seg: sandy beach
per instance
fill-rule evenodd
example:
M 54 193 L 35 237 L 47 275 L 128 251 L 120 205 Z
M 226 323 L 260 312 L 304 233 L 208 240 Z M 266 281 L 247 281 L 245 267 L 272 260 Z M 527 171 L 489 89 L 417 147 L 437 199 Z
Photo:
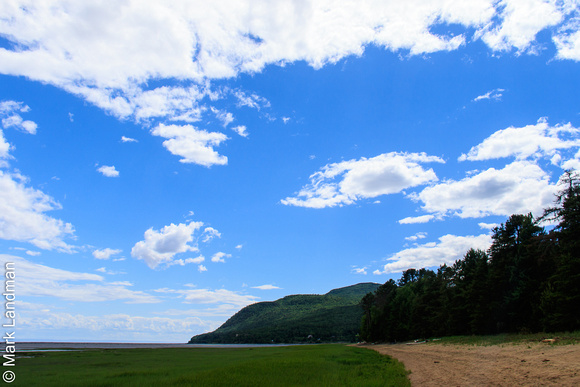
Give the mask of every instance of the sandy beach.
M 396 344 L 374 345 L 361 345 L 393 357 L 404 363 L 405 367 L 411 372 L 409 376 L 413 386 L 513 386 L 517 385 L 534 386 L 580 386 L 580 345 L 552 345 L 545 343 L 526 343 L 486 346 L 446 345 L 430 343 L 416 345 Z

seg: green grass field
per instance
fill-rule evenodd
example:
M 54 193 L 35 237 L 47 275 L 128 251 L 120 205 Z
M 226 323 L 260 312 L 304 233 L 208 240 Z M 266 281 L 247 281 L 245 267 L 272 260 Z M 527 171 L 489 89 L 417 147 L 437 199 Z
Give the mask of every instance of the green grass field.
M 371 350 L 337 344 L 259 348 L 185 348 L 129 349 L 21 353 L 13 370 L 16 374 L 16 379 L 11 385 L 20 386 L 270 386 L 410 386 L 404 366 L 394 359 L 379 354 Z
M 455 344 L 481 346 L 514 344 L 538 342 L 544 339 L 555 339 L 555 342 L 551 345 L 561 345 L 580 344 L 580 331 L 573 332 L 545 333 L 537 333 L 503 334 L 483 336 L 451 336 L 442 338 L 431 342 L 442 344 Z

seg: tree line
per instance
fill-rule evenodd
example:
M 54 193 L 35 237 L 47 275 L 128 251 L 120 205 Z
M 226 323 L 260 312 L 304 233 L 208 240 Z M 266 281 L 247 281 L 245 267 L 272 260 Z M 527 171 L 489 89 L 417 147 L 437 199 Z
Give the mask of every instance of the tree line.
M 486 251 L 472 249 L 452 265 L 442 265 L 435 271 L 424 269 L 410 269 L 404 272 L 398 281 L 390 280 L 362 299 L 361 304 L 363 311 L 360 334 L 361 340 L 387 342 L 452 335 L 489 334 L 512 332 L 568 331 L 580 329 L 580 176 L 572 171 L 567 171 L 561 179 L 562 189 L 556 198 L 554 207 L 546 209 L 543 215 L 537 219 L 530 213 L 513 215 L 503 224 L 493 229 L 491 248 Z M 539 225 L 544 222 L 552 222 L 549 231 Z

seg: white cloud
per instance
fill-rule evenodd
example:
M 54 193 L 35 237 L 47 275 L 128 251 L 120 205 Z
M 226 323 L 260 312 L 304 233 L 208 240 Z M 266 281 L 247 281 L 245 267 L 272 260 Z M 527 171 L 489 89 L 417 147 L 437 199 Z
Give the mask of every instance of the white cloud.
M 96 274 L 73 272 L 54 268 L 31 262 L 19 257 L 8 255 L 0 254 L 0 261 L 3 267 L 6 262 L 14 262 L 17 271 L 18 279 L 17 291 L 20 296 L 39 296 L 54 297 L 64 300 L 70 301 L 95 302 L 121 300 L 130 303 L 151 303 L 160 302 L 157 298 L 144 292 L 131 290 L 122 285 L 104 283 L 104 278 Z
M 6 129 L 11 127 L 30 134 L 36 134 L 37 126 L 35 122 L 28 120 L 24 120 L 19 113 L 25 113 L 31 110 L 30 108 L 21 102 L 11 101 L 9 100 L 0 102 L 0 116 L 3 128 Z
M 470 248 L 487 250 L 491 244 L 491 235 L 485 234 L 474 236 L 458 236 L 449 234 L 440 237 L 438 242 L 433 242 L 420 245 L 400 251 L 388 258 L 389 263 L 385 264 L 382 270 L 376 270 L 373 274 L 383 274 L 401 272 L 410 268 L 417 269 L 438 266 L 445 264 L 451 264 L 455 261 L 462 258 Z
M 255 94 L 248 95 L 248 94 L 241 90 L 233 90 L 233 95 L 237 98 L 239 107 L 245 106 L 259 110 L 262 108 L 270 106 L 270 102 L 266 99 L 262 97 Z
M 423 239 L 427 237 L 427 233 L 425 232 L 420 232 L 414 235 L 409 237 L 405 237 L 405 240 L 411 241 L 415 241 L 419 239 Z
M 559 58 L 579 59 L 578 26 L 572 21 L 578 6 L 575 0 L 553 1 L 531 0 L 465 0 L 461 1 L 435 0 L 383 1 L 353 1 L 340 3 L 323 1 L 281 2 L 229 1 L 211 2 L 180 0 L 169 2 L 151 0 L 125 3 L 113 8 L 97 0 L 37 2 L 32 6 L 24 0 L 16 0 L 3 7 L 0 34 L 14 44 L 14 49 L 0 48 L 0 73 L 24 77 L 52 84 L 78 95 L 118 116 L 145 120 L 155 117 L 196 121 L 203 107 L 198 102 L 207 95 L 207 80 L 235 77 L 238 73 L 257 73 L 268 65 L 304 61 L 317 69 L 351 55 L 361 55 L 370 44 L 394 51 L 405 50 L 412 55 L 453 50 L 480 38 L 495 51 L 516 49 L 520 52 L 532 50 L 537 32 L 561 24 L 553 34 Z M 148 80 L 178 79 L 181 85 L 146 90 Z M 251 95 L 235 91 L 240 105 L 257 108 L 262 101 Z M 460 27 L 462 34 L 456 35 L 450 32 L 434 33 L 433 28 L 451 24 Z M 469 37 L 474 28 L 478 32 Z
M 251 288 L 253 288 L 263 290 L 268 290 L 281 289 L 280 287 L 270 284 L 264 284 L 266 285 L 255 286 Z
M 412 224 L 423 223 L 427 223 L 436 217 L 433 215 L 421 215 L 423 216 L 411 217 L 407 217 L 398 221 L 399 224 Z
M 121 140 L 123 143 L 132 142 L 138 142 L 138 140 L 124 136 L 122 136 Z
M 499 170 L 491 168 L 458 181 L 449 180 L 426 188 L 418 194 L 411 194 L 411 198 L 423 203 L 423 210 L 440 216 L 455 215 L 464 218 L 474 218 L 492 215 L 499 215 L 508 216 L 512 214 L 532 212 L 539 215 L 546 208 L 553 203 L 554 195 L 558 190 L 556 185 L 550 183 L 548 174 L 535 164 L 525 161 L 516 161 Z
M 477 102 L 483 100 L 487 100 L 492 99 L 497 101 L 501 99 L 503 95 L 501 94 L 506 90 L 498 88 L 490 91 L 473 99 L 473 102 Z
M 72 252 L 74 248 L 63 240 L 73 237 L 74 231 L 73 225 L 51 217 L 44 213 L 61 208 L 61 206 L 49 196 L 38 190 L 26 186 L 27 179 L 19 174 L 11 174 L 0 170 L 0 225 L 0 239 L 28 242 L 39 248 L 49 250 L 57 250 L 65 252 Z
M 438 180 L 435 172 L 431 169 L 426 170 L 419 163 L 437 162 L 444 163 L 439 157 L 429 156 L 424 153 L 401 153 L 391 152 L 368 159 L 364 158 L 326 165 L 319 171 L 310 176 L 310 184 L 306 186 L 294 197 L 289 197 L 281 201 L 284 205 L 289 205 L 314 208 L 332 207 L 352 204 L 363 198 L 372 198 L 382 195 L 398 193 L 406 189 Z
M 188 264 L 199 264 L 205 261 L 205 257 L 203 256 L 199 256 L 195 258 L 179 259 L 173 260 L 173 261 L 167 264 L 167 266 L 177 265 L 184 266 Z
M 207 267 L 203 265 L 199 265 L 198 268 L 198 270 L 200 273 L 205 272 L 207 271 Z
M 364 267 L 360 268 L 354 267 L 351 271 L 352 273 L 357 274 L 367 275 L 367 267 Z
M 558 34 L 552 38 L 557 48 L 557 57 L 560 59 L 568 59 L 578 61 L 580 61 L 580 32 L 579 30 L 580 24 L 580 23 L 577 17 L 561 27 Z
M 228 126 L 230 123 L 234 121 L 234 118 L 232 113 L 217 109 L 213 107 L 210 107 L 211 111 L 215 114 L 217 119 L 221 121 L 224 128 Z
M 494 228 L 499 226 L 499 224 L 497 223 L 489 223 L 482 222 L 478 223 L 478 226 L 483 229 L 491 230 Z
M 151 133 L 156 136 L 162 137 L 168 140 L 163 142 L 163 146 L 173 154 L 183 158 L 179 162 L 186 163 L 194 163 L 208 167 L 212 165 L 226 165 L 228 160 L 227 157 L 218 154 L 213 148 L 213 146 L 218 146 L 228 138 L 225 134 L 217 132 L 208 132 L 204 130 L 199 130 L 190 125 L 169 125 L 159 124 Z
M 555 1 L 533 0 L 503 0 L 498 3 L 497 10 L 502 23 L 495 23 L 491 22 L 478 32 L 484 42 L 491 48 L 496 51 L 504 51 L 516 48 L 520 53 L 528 50 L 533 50 L 532 44 L 537 34 L 541 31 L 549 27 L 555 26 L 561 22 L 564 16 L 562 8 Z
M 126 314 L 88 315 L 49 310 L 47 311 L 27 310 L 22 319 L 21 332 L 31 338 L 37 338 L 41 335 L 46 334 L 64 341 L 73 339 L 82 340 L 89 335 L 97 337 L 102 341 L 147 342 L 184 342 L 194 334 L 214 330 L 221 324 L 215 321 L 200 318 L 193 313 L 175 318 L 158 316 L 137 316 Z
M 246 138 L 249 136 L 246 126 L 242 125 L 238 125 L 240 126 L 233 127 L 232 130 L 233 130 L 239 135 Z
M 234 247 L 237 249 L 240 250 L 244 247 L 242 246 L 244 245 L 240 244 Z
M 7 163 L 3 160 L 11 158 L 10 154 L 9 154 L 11 147 L 11 145 L 7 142 L 5 138 L 2 130 L 0 130 L 0 168 L 2 167 L 6 167 Z
M 541 119 L 534 125 L 529 125 L 519 128 L 511 127 L 497 131 L 487 138 L 480 144 L 471 148 L 468 154 L 462 154 L 459 159 L 460 161 L 471 160 L 469 161 L 494 159 L 513 156 L 520 160 L 532 157 L 555 157 L 557 151 L 580 147 L 580 130 L 573 127 L 570 123 L 563 125 L 549 126 L 546 119 Z
M 225 258 L 229 258 L 233 255 L 221 252 L 217 252 L 219 253 L 214 254 L 211 259 L 212 262 L 218 262 L 225 263 Z
M 212 227 L 207 227 L 204 229 L 202 242 L 206 243 L 214 239 L 215 238 L 221 238 L 221 233 L 216 229 Z
M 119 175 L 119 171 L 116 170 L 115 166 L 102 166 L 100 167 L 96 170 L 104 175 L 104 176 L 109 177 L 118 177 Z
M 153 314 L 168 316 L 189 316 L 204 317 L 209 316 L 214 317 L 218 316 L 223 317 L 231 317 L 237 310 L 236 306 L 229 304 L 224 304 L 218 305 L 212 308 L 196 309 L 187 309 L 183 310 L 179 309 L 172 309 L 160 312 L 153 313 Z
M 225 304 L 232 305 L 238 308 L 242 308 L 252 303 L 256 302 L 259 298 L 254 296 L 241 294 L 237 292 L 231 291 L 224 289 L 213 290 L 205 289 L 176 289 L 162 288 L 155 291 L 159 293 L 170 294 L 177 294 L 179 298 L 183 298 L 185 303 L 206 304 Z
M 105 260 L 109 259 L 112 255 L 116 255 L 121 253 L 123 251 L 119 249 L 104 248 L 106 249 L 97 250 L 99 249 L 93 251 L 92 255 L 97 259 Z
M 188 224 L 181 223 L 177 225 L 173 224 L 164 227 L 158 231 L 151 228 L 146 231 L 144 235 L 144 240 L 136 243 L 132 249 L 131 255 L 135 258 L 144 260 L 149 267 L 153 269 L 157 267 L 161 264 L 170 264 L 173 260 L 176 254 L 188 252 L 195 252 L 199 251 L 196 243 L 192 244 L 190 243 L 197 242 L 194 233 L 203 226 L 203 222 L 191 222 Z

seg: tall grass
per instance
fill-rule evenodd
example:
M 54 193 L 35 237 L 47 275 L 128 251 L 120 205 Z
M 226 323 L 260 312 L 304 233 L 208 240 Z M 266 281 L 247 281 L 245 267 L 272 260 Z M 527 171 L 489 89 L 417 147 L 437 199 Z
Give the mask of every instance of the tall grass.
M 338 345 L 312 345 L 304 346 L 265 348 L 176 348 L 93 350 L 28 354 L 29 358 L 19 358 L 15 368 L 16 380 L 12 385 L 21 386 L 269 386 L 410 386 L 403 364 L 391 358 L 367 349 Z

